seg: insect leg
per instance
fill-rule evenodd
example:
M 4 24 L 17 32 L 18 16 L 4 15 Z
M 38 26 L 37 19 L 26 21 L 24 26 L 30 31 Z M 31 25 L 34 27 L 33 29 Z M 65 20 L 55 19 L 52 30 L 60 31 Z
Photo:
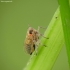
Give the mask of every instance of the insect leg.
M 42 36 L 44 35 L 39 33 L 39 35 L 45 38 L 46 39 L 50 39 L 48 37 Z
M 38 51 L 38 47 L 40 44 L 40 42 L 38 40 L 35 44 L 35 55 L 37 55 Z
M 39 33 L 40 28 L 45 29 L 46 29 L 46 28 L 39 26 L 38 25 L 38 30 L 39 36 L 41 36 L 47 39 L 50 39 L 45 37 L 43 35 Z
M 47 47 L 47 46 L 41 43 L 40 44 L 40 40 L 37 42 L 39 42 L 38 46 L 39 45 L 46 47 Z

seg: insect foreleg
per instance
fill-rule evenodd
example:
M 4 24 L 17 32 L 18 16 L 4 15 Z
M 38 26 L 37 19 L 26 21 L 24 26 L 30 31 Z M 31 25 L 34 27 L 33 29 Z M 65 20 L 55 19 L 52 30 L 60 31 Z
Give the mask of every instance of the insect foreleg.
M 39 33 L 39 36 L 41 36 L 45 38 L 46 39 L 50 39 L 48 38 L 44 36 L 42 36 L 44 35 Z

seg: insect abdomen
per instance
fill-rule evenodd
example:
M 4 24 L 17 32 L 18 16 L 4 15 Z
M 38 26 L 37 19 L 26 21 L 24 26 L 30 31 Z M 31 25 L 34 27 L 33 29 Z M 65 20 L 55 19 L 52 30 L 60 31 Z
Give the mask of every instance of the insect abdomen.
M 26 45 L 26 50 L 29 55 L 31 52 L 31 47 L 28 45 Z

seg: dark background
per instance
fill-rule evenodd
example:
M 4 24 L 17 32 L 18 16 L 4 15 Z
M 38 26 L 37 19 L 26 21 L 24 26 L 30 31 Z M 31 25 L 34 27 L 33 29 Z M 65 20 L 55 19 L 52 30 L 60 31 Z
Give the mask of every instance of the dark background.
M 38 25 L 39 26 L 47 27 L 49 23 L 52 18 L 53 15 L 58 7 L 58 3 L 57 0 L 12 0 L 12 2 L 7 2 L 9 3 L 3 2 L 1 2 L 1 0 L 0 1 L 0 70 L 23 70 L 23 69 L 26 65 L 30 57 L 30 55 L 26 54 L 24 51 L 23 47 L 24 47 L 23 45 L 26 34 L 27 28 L 28 28 L 28 24 L 29 24 L 33 27 L 37 29 Z M 57 59 L 57 61 L 56 61 L 52 70 L 69 70 L 67 56 L 65 47 L 63 45 L 63 47 Z M 40 30 L 42 34 L 43 32 L 44 34 L 44 30 Z M 2 0 L 2 1 L 6 1 L 7 0 Z

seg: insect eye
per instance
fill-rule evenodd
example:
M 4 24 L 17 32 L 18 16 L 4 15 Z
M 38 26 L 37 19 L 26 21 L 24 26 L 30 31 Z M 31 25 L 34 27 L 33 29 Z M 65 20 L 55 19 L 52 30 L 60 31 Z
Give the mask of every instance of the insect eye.
M 30 29 L 29 34 L 32 34 L 33 30 L 31 30 Z

